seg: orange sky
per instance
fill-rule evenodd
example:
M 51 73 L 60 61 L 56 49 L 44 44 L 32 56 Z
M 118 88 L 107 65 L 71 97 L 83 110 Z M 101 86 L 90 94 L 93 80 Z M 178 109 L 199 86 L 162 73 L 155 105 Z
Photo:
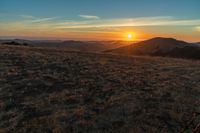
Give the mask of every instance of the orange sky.
M 70 39 L 79 40 L 125 40 L 138 41 L 155 37 L 170 37 L 191 42 L 200 42 L 200 27 L 196 25 L 200 24 L 200 19 L 190 20 L 181 20 L 171 17 L 159 17 L 161 16 L 155 17 L 130 18 L 112 19 L 103 19 L 97 18 L 99 19 L 79 20 L 61 20 L 57 18 L 42 18 L 18 16 L 20 18 L 15 20 L 9 21 L 0 21 L 0 36 L 1 38 L 5 37 L 9 38 L 10 37 L 14 38 L 31 39 L 61 39 L 66 40 Z M 130 33 L 134 36 L 132 39 L 128 39 L 128 33 Z
M 58 1 L 52 0 L 1 0 L 0 9 L 0 38 L 10 38 L 33 39 L 62 39 L 66 40 L 70 39 L 83 40 L 128 40 L 126 33 L 131 32 L 134 36 L 133 40 L 142 40 L 154 37 L 169 37 L 192 42 L 200 41 L 200 0 L 142 0 L 84 0 L 60 0 Z

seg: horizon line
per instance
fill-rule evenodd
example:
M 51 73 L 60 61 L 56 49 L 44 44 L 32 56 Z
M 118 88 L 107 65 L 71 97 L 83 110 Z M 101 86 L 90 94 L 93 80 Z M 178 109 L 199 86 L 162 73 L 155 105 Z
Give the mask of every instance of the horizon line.
M 20 40 L 35 41 L 89 41 L 87 42 L 94 41 L 117 41 L 132 42 L 138 42 L 148 40 L 155 38 L 170 38 L 178 40 L 183 41 L 190 43 L 199 43 L 200 41 L 200 40 L 198 41 L 189 41 L 181 39 L 179 39 L 175 37 L 168 37 L 158 36 L 142 39 L 129 40 L 117 39 L 88 39 L 84 38 L 80 39 L 74 38 L 65 39 L 61 39 L 57 38 L 53 39 L 53 37 L 47 38 L 40 37 L 42 38 L 36 37 L 6 37 L 0 36 L 0 40 Z

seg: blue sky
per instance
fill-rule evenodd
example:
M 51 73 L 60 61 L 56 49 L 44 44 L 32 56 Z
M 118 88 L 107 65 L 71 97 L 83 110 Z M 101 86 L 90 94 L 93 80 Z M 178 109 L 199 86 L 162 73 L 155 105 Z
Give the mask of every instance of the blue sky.
M 1 0 L 0 8 L 0 12 L 14 14 L 27 14 L 35 16 L 64 16 L 72 18 L 76 18 L 77 14 L 92 14 L 103 17 L 107 18 L 114 17 L 128 17 L 161 16 L 170 16 L 172 15 L 181 18 L 200 18 L 200 1 L 198 0 Z
M 138 31 L 138 38 L 142 39 L 158 35 L 155 33 L 161 33 L 161 36 L 173 36 L 182 39 L 182 38 L 190 41 L 194 40 L 195 41 L 199 38 L 200 24 L 200 0 L 1 0 L 0 5 L 0 36 L 3 37 L 9 36 L 18 37 L 33 37 L 37 38 L 37 33 L 39 38 L 52 38 L 50 37 L 65 39 L 71 38 L 84 39 L 83 34 L 85 31 L 89 34 L 94 34 L 95 32 L 96 37 L 90 37 L 94 39 L 109 39 L 110 36 L 113 39 L 120 39 L 120 32 L 132 32 L 136 34 Z M 139 34 L 148 34 L 146 37 Z M 153 32 L 151 36 L 149 32 Z M 84 38 L 89 39 L 89 36 Z M 50 34 L 46 33 L 53 32 Z

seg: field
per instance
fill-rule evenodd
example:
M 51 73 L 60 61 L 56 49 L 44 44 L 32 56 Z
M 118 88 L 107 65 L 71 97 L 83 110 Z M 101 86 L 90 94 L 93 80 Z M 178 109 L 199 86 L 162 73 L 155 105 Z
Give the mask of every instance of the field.
M 128 56 L 105 54 L 89 53 L 66 51 L 44 48 L 40 48 L 21 46 L 0 46 L 0 132 L 29 132 L 43 132 L 52 133 L 67 132 L 120 132 L 124 133 L 131 132 L 143 133 L 150 132 L 154 133 L 167 132 L 190 132 L 194 131 L 200 121 L 200 61 L 169 58 L 141 56 Z

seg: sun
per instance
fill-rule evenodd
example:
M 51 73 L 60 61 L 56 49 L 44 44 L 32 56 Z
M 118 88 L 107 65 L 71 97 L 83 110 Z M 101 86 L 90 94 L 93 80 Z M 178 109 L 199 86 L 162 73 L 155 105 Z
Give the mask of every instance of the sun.
M 137 34 L 135 32 L 129 31 L 127 32 L 126 30 L 124 33 L 123 31 L 122 37 L 123 35 L 123 40 L 128 41 L 135 41 L 137 38 Z
M 129 41 L 133 41 L 135 38 L 135 34 L 131 33 L 133 32 L 129 32 L 125 34 L 125 40 Z
M 133 38 L 133 34 L 129 33 L 128 33 L 127 37 L 129 38 L 127 39 L 132 39 Z

